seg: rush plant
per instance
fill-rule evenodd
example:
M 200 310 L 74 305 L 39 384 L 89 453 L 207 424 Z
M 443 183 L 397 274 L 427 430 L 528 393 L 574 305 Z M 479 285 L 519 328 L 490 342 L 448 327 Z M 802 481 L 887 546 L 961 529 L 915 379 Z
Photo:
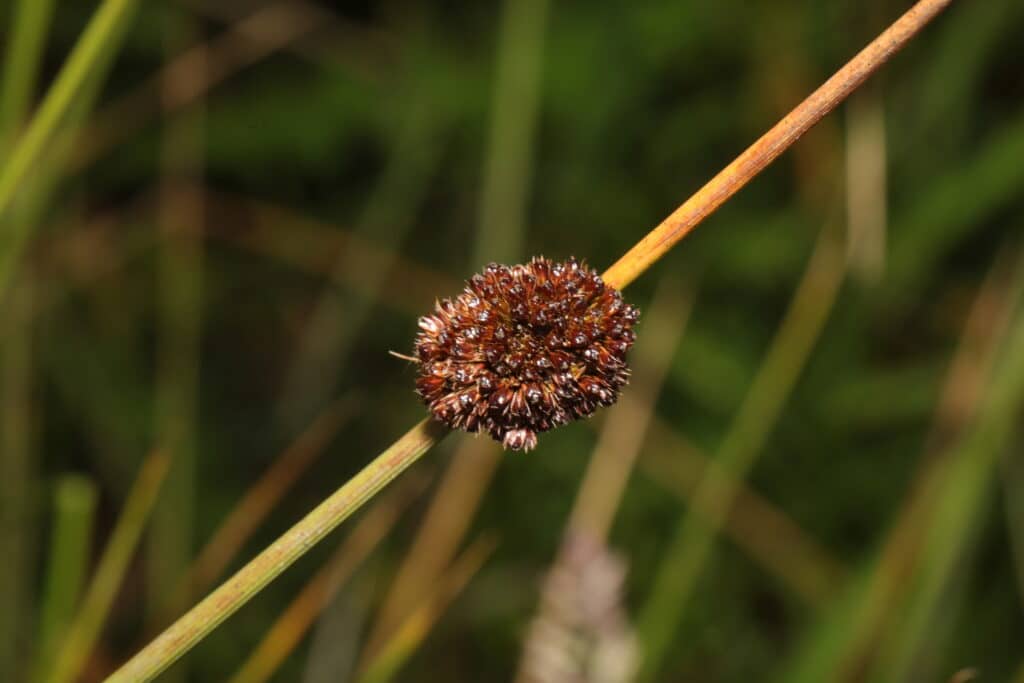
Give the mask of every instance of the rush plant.
M 449 427 L 430 416 L 417 424 L 270 546 L 163 632 L 107 680 L 118 683 L 150 680 L 173 663 L 360 507 L 449 433 Z M 952 0 L 921 0 L 640 241 L 600 276 L 604 286 L 617 290 L 625 288 L 661 258 L 669 250 L 839 104 L 948 5 Z M 526 447 L 536 429 L 526 424 L 497 430 L 510 447 Z

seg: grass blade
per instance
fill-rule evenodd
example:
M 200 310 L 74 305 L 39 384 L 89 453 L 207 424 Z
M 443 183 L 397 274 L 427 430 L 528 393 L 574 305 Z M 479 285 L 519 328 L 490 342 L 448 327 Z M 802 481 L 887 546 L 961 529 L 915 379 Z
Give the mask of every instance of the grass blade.
M 812 539 L 786 514 L 741 481 L 736 481 L 736 499 L 731 513 L 724 521 L 723 532 L 753 559 L 811 604 L 820 604 L 834 595 L 844 576 L 844 569 L 828 552 Z M 651 436 L 639 463 L 641 469 L 656 483 L 667 488 L 691 508 L 694 513 L 709 519 L 714 510 L 699 507 L 703 502 L 696 494 L 710 467 L 721 469 L 717 462 L 681 436 L 665 421 L 656 419 L 651 428 Z M 721 471 L 722 478 L 730 476 L 727 472 Z
M 110 683 L 122 683 L 150 680 L 169 666 L 208 633 L 230 616 L 254 595 L 418 459 L 447 433 L 446 427 L 426 418 L 379 455 L 361 471 L 223 584 L 179 619 L 109 678 Z
M 908 11 L 778 123 L 725 168 L 610 268 L 604 275 L 605 281 L 621 289 L 660 258 L 710 214 L 739 190 L 855 90 L 893 55 L 909 42 L 925 26 L 953 0 L 921 0 Z
M 949 458 L 935 457 L 957 439 L 976 416 L 999 344 L 1005 337 L 1015 302 L 1007 293 L 1005 283 L 1011 275 L 1009 258 L 1001 258 L 991 271 L 982 290 L 975 298 L 937 405 L 923 460 L 915 482 L 876 558 L 870 562 L 853 578 L 845 591 L 819 622 L 778 680 L 809 683 L 822 680 L 853 681 L 870 668 L 879 651 L 879 639 L 883 638 L 898 611 L 895 607 L 921 562 L 921 540 L 933 518 L 949 466 Z
M 644 337 L 640 339 L 634 352 L 634 375 L 629 389 L 620 400 L 616 411 L 608 416 L 582 479 L 566 529 L 566 542 L 573 532 L 585 534 L 605 544 L 635 464 L 646 439 L 647 432 L 672 359 L 681 338 L 693 304 L 692 296 L 680 293 L 678 281 L 670 277 L 661 282 L 650 309 Z
M 705 515 L 687 514 L 681 519 L 639 620 L 639 630 L 646 649 L 642 680 L 652 680 L 663 662 L 684 608 L 710 555 L 716 534 L 728 515 L 738 494 L 737 481 L 744 479 L 756 460 L 832 309 L 843 275 L 843 255 L 830 229 L 826 226 L 797 292 L 748 394 L 721 445 L 716 460 L 720 468 L 710 469 L 695 496 L 694 508 L 706 511 Z
M 175 592 L 194 552 L 195 485 L 199 445 L 198 402 L 200 375 L 200 348 L 203 324 L 204 224 L 204 200 L 198 185 L 187 181 L 203 173 L 205 104 L 199 100 L 186 115 L 169 121 L 162 132 L 160 155 L 161 174 L 156 219 L 160 236 L 157 258 L 157 333 L 154 402 L 154 429 L 157 448 L 173 455 L 162 496 L 154 508 L 147 540 L 148 556 L 161 559 L 146 564 L 147 622 L 158 629 L 187 607 L 186 598 Z M 207 62 L 200 56 L 185 70 L 168 77 L 161 83 L 161 101 L 169 105 L 206 76 Z M 164 40 L 168 61 L 181 45 L 192 41 L 195 27 L 172 14 Z
M 78 613 L 70 628 L 62 650 L 55 663 L 53 672 L 48 679 L 52 683 L 68 683 L 75 680 L 100 634 L 101 630 L 157 497 L 169 464 L 168 455 L 155 451 L 143 464 L 100 561 Z
M 0 217 L 10 209 L 19 188 L 41 157 L 47 145 L 53 138 L 63 118 L 68 112 L 80 90 L 84 87 L 91 73 L 102 60 L 108 43 L 117 33 L 121 25 L 135 5 L 135 0 L 105 0 L 93 17 L 68 59 L 22 138 L 12 151 L 9 162 L 0 173 Z
M 915 669 L 936 664 L 936 658 L 944 649 L 940 640 L 934 637 L 939 624 L 949 623 L 949 619 L 939 617 L 940 602 L 947 591 L 957 569 L 970 554 L 973 539 L 987 509 L 985 502 L 993 488 L 999 459 L 1019 424 L 1018 409 L 1024 400 L 1024 315 L 1018 315 L 977 422 L 961 444 L 948 455 L 951 463 L 937 498 L 939 504 L 927 530 L 922 569 L 915 586 L 911 588 L 912 599 L 895 637 L 886 638 L 875 681 L 918 680 Z
M 45 680 L 73 617 L 89 563 L 94 519 L 97 505 L 97 491 L 91 480 L 75 475 L 67 475 L 57 482 L 54 498 L 54 519 L 47 565 L 48 569 L 40 614 L 32 679 L 40 683 Z
M 7 147 L 7 142 L 21 125 L 29 109 L 40 67 L 41 58 L 45 44 L 45 35 L 53 14 L 54 0 L 19 0 L 13 10 L 14 18 L 8 34 L 10 38 L 6 54 L 0 90 L 0 159 Z
M 0 296 L 5 292 L 12 280 L 22 248 L 36 225 L 35 215 L 43 206 L 43 200 L 57 178 L 56 171 L 63 162 L 68 149 L 67 140 L 57 139 L 53 153 L 48 159 L 46 153 L 61 126 L 82 116 L 90 107 L 120 39 L 136 0 L 105 0 L 84 32 L 24 133 L 14 146 L 6 163 L 0 171 L 0 235 Z
M 394 490 L 375 505 L 356 525 L 334 555 L 305 587 L 277 620 L 228 683 L 262 683 L 270 679 L 303 638 L 320 614 L 343 585 L 388 534 L 414 496 L 422 490 L 424 481 L 405 481 L 407 485 Z
M 325 451 L 351 413 L 353 401 L 344 399 L 329 406 L 273 463 L 235 506 L 197 556 L 184 583 L 186 589 L 193 593 L 205 590 L 226 568 L 261 524 L 318 456 Z
M 393 637 L 386 642 L 377 656 L 371 662 L 363 674 L 356 679 L 362 683 L 385 683 L 393 678 L 426 637 L 447 606 L 458 596 L 492 553 L 498 543 L 492 538 L 486 536 L 474 542 L 454 563 L 428 598 L 406 618 Z

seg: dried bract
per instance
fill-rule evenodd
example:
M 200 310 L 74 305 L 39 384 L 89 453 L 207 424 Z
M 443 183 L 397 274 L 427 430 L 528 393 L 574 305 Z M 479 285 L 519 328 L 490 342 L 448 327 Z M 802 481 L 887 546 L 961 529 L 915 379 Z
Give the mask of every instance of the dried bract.
M 604 284 L 597 272 L 573 258 L 559 263 L 535 256 L 528 264 L 511 266 L 492 264 L 469 280 L 464 291 L 455 298 L 437 302 L 434 313 L 420 319 L 415 346 L 420 368 L 416 389 L 436 418 L 451 427 L 471 432 L 484 431 L 511 450 L 531 450 L 536 444 L 537 434 L 591 414 L 600 406 L 613 404 L 630 376 L 625 357 L 635 338 L 633 327 L 639 317 L 638 309 L 623 302 L 620 292 Z

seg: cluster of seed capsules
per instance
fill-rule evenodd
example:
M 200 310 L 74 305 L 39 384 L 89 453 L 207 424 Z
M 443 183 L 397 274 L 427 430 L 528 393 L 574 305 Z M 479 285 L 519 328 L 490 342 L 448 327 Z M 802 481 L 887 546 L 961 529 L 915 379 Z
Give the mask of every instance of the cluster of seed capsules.
M 452 428 L 473 432 L 484 431 L 511 450 L 530 450 L 536 446 L 537 434 L 591 414 L 600 406 L 613 404 L 630 376 L 625 356 L 634 342 L 639 310 L 623 301 L 620 292 L 604 283 L 597 273 L 573 257 L 559 263 L 537 256 L 526 264 L 510 266 L 491 264 L 470 279 L 461 295 L 437 302 L 434 314 L 421 317 L 415 345 L 420 371 L 415 387 L 435 417 Z

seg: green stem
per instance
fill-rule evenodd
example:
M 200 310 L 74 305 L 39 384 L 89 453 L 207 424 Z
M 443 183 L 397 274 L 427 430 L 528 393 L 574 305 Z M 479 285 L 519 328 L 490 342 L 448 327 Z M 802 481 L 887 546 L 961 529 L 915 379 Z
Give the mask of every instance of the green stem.
M 715 537 L 730 511 L 739 491 L 739 485 L 753 466 L 820 333 L 831 310 L 843 276 L 843 256 L 832 232 L 826 227 L 802 282 L 747 396 L 720 447 L 715 468 L 709 469 L 695 494 L 691 512 L 682 519 L 655 579 L 654 585 L 639 620 L 639 629 L 645 648 L 642 680 L 649 681 L 655 677 L 667 653 L 685 606 L 709 558 Z
M 137 0 L 105 0 L 90 22 L 32 120 L 24 136 L 12 151 L 9 161 L 0 173 L 0 216 L 4 215 L 10 208 L 21 186 L 33 168 L 40 160 L 47 145 L 53 138 L 63 118 L 67 113 L 95 67 L 102 61 L 108 42 L 117 34 L 122 22 L 133 8 Z
M 161 178 L 157 214 L 161 236 L 157 264 L 157 327 L 154 422 L 156 446 L 174 457 L 161 496 L 154 509 L 147 539 L 147 556 L 161 559 L 146 564 L 147 624 L 160 629 L 188 607 L 187 596 L 175 590 L 186 573 L 193 549 L 196 470 L 197 466 L 199 370 L 203 312 L 203 200 L 201 188 L 183 186 L 182 179 L 202 176 L 205 108 L 199 102 L 186 113 L 167 122 L 161 136 Z M 201 59 L 195 59 L 181 77 L 166 76 L 161 83 L 161 101 L 172 102 L 186 83 L 202 80 L 209 66 Z M 164 42 L 168 61 L 195 37 L 195 27 L 187 20 L 172 15 Z M 175 671 L 175 680 L 182 680 L 185 672 Z
M 107 679 L 108 683 L 133 683 L 150 680 L 164 670 L 244 604 L 253 596 L 417 460 L 449 432 L 434 420 L 424 419 L 378 456 L 360 472 L 207 597 L 194 607 Z
M 1004 347 L 1001 362 L 992 376 L 984 403 L 976 423 L 961 443 L 946 456 L 951 464 L 942 484 L 943 490 L 936 498 L 939 503 L 927 532 L 922 570 L 900 627 L 884 640 L 877 673 L 869 681 L 914 681 L 919 658 L 928 659 L 945 650 L 942 639 L 935 637 L 937 628 L 950 622 L 951 616 L 942 612 L 944 597 L 948 596 L 956 572 L 971 555 L 976 535 L 988 508 L 986 502 L 991 499 L 1000 457 L 1019 427 L 1020 408 L 1024 400 L 1024 314 L 1020 312 Z M 1024 277 L 1018 277 L 1012 295 L 1015 300 L 1024 287 Z
M 45 43 L 45 36 L 53 11 L 54 0 L 21 0 L 13 11 L 15 16 L 9 33 L 10 41 L 6 54 L 0 93 L 0 158 L 7 142 L 21 124 L 28 110 L 39 72 L 40 59 Z
M 167 470 L 169 460 L 166 454 L 157 451 L 145 461 L 122 511 L 80 608 L 49 679 L 50 683 L 68 683 L 75 680 L 99 636 L 104 622 L 136 548 L 144 526 L 149 516 Z
M 358 333 L 370 321 L 374 308 L 375 295 L 385 283 L 394 263 L 394 252 L 390 252 L 387 261 L 371 269 L 354 251 L 344 251 L 332 266 L 332 280 L 343 272 L 358 272 L 369 296 L 341 296 L 335 286 L 329 282 L 315 304 L 288 372 L 278 410 L 288 428 L 294 428 L 310 420 L 328 401 L 355 345 Z M 417 213 L 427 195 L 429 176 L 437 166 L 443 148 L 440 142 L 443 121 L 436 111 L 435 93 L 421 87 L 413 91 L 412 104 L 405 102 L 407 111 L 394 135 L 392 157 L 379 183 L 370 197 L 354 232 L 379 244 L 401 245 L 413 227 Z
M 92 481 L 77 475 L 67 475 L 57 483 L 54 499 L 54 517 L 40 619 L 32 680 L 40 682 L 45 681 L 60 644 L 74 615 L 89 561 L 92 532 L 97 500 L 96 488 Z
M 478 229 L 473 262 L 477 264 L 516 258 L 521 254 L 535 135 L 541 91 L 540 84 L 548 0 L 507 0 L 504 4 L 500 33 L 496 82 Z
M 67 138 L 55 139 L 59 128 L 88 111 L 99 87 L 100 77 L 108 69 L 114 49 L 123 35 L 123 29 L 136 0 L 105 0 L 87 27 L 23 135 L 13 148 L 7 162 L 0 169 L 0 296 L 8 288 L 23 246 L 37 223 L 29 216 L 37 212 L 56 177 L 54 170 L 62 164 L 68 148 Z

